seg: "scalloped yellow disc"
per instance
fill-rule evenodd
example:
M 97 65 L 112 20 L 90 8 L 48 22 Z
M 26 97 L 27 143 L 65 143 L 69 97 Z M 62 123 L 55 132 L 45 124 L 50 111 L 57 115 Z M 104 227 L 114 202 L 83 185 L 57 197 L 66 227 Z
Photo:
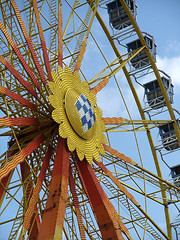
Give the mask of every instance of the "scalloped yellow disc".
M 48 98 L 51 104 L 55 108 L 52 112 L 52 117 L 59 125 L 59 136 L 67 139 L 67 144 L 69 151 L 76 151 L 77 155 L 80 160 L 86 159 L 89 164 L 92 164 L 92 160 L 100 161 L 100 155 L 104 155 L 105 153 L 103 146 L 106 142 L 106 139 L 103 133 L 105 130 L 105 123 L 101 120 L 102 112 L 99 108 L 96 103 L 96 98 L 95 94 L 91 93 L 87 82 L 81 82 L 80 74 L 77 72 L 72 72 L 68 66 L 66 66 L 64 71 L 59 65 L 57 68 L 57 74 L 55 73 L 52 74 L 53 82 L 49 82 L 49 86 L 52 93 Z

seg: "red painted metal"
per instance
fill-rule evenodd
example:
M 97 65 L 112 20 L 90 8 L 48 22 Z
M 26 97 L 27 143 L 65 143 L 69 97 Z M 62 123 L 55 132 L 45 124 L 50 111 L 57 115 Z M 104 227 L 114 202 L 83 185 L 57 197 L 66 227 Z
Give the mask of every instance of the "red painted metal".
M 94 213 L 102 235 L 103 240 L 114 239 L 123 239 L 119 224 L 117 220 L 117 214 L 113 206 L 109 200 L 107 196 L 97 179 L 93 169 L 91 165 L 86 161 L 85 160 L 81 161 L 76 157 L 76 166 L 78 170 L 79 176 L 81 180 L 83 187 L 85 190 Z
M 40 229 L 40 234 L 39 232 L 38 240 L 54 239 L 62 239 L 62 234 L 64 219 L 65 210 L 66 206 L 68 190 L 69 167 L 69 153 L 66 147 L 65 140 L 66 139 L 59 138 L 58 141 L 54 163 L 54 166 L 52 176 L 52 180 L 51 180 L 49 193 L 46 205 L 46 209 L 44 211 L 42 222 Z
M 46 137 L 42 134 L 37 137 L 31 142 L 23 149 L 16 155 L 14 156 L 12 160 L 7 162 L 2 168 L 0 174 L 0 181 L 9 174 L 12 170 L 16 168 L 18 164 L 22 163 L 27 156 L 31 154 L 34 150 L 38 148 L 40 144 L 44 142 L 46 138 L 44 138 Z
M 17 101 L 23 105 L 28 107 L 33 110 L 36 111 L 36 105 L 35 105 L 28 100 L 22 97 L 6 88 L 2 86 L 0 86 L 0 93 L 6 94 L 6 95 L 12 99 Z
M 29 117 L 25 118 L 20 117 L 18 118 L 12 118 L 8 117 L 10 118 L 0 118 L 0 126 L 18 126 L 25 125 L 23 126 L 35 125 L 39 125 L 39 122 L 37 118 L 33 118 Z

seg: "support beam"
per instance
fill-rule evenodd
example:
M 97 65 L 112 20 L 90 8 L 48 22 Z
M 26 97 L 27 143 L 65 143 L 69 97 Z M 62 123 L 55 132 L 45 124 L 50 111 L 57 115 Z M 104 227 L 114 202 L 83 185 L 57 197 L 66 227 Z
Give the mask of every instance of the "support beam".
M 108 198 L 106 194 L 97 179 L 93 169 L 91 165 L 85 160 L 81 161 L 76 157 L 76 165 L 78 172 L 80 178 L 84 189 L 86 193 L 92 208 L 98 224 L 102 235 L 102 239 L 104 240 L 113 239 L 111 240 L 119 239 L 123 239 L 122 232 L 126 235 L 127 239 L 132 239 L 127 229 L 121 220 L 120 217 L 114 208 L 114 207 Z
M 42 220 L 42 223 L 40 227 L 40 232 L 37 240 L 62 239 L 62 235 L 64 219 L 68 190 L 69 167 L 69 153 L 66 147 L 65 140 L 61 138 L 59 138 L 57 146 L 55 159 L 54 161 L 54 165 L 50 187 L 49 193 L 47 201 Z
M 21 169 L 21 173 L 23 185 L 24 199 L 24 203 L 25 207 L 27 207 L 29 203 L 30 198 L 32 195 L 33 187 L 32 180 L 30 174 L 30 170 L 28 165 L 25 161 L 20 164 Z M 38 233 L 39 229 L 40 222 L 39 215 L 38 216 L 37 215 L 34 223 L 32 218 L 31 222 L 32 230 L 30 231 L 31 227 L 29 230 L 28 228 L 29 234 L 29 240 L 36 240 L 37 238 Z M 33 218 L 35 218 L 35 214 L 33 214 Z
M 80 209 L 80 207 L 78 197 L 75 186 L 75 180 L 74 180 L 71 167 L 70 166 L 69 179 L 69 183 L 71 191 L 73 198 L 73 203 L 75 207 L 77 219 L 79 227 L 80 234 L 81 238 L 81 240 L 85 240 L 86 239 L 85 234 L 84 223 L 83 225 L 82 215 Z
M 11 180 L 13 173 L 13 171 L 11 172 L 4 178 L 2 180 L 0 183 L 0 208 L 2 204 L 6 193 L 6 189 L 7 189 Z M 15 154 L 16 154 L 17 150 L 12 150 L 14 151 L 7 151 L 7 158 L 9 158 Z

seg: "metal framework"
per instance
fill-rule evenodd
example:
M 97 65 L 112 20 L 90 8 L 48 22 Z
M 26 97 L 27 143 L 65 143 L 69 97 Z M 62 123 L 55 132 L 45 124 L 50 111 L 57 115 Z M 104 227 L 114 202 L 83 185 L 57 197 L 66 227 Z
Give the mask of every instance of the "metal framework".
M 132 25 L 130 34 L 111 34 L 103 17 L 106 12 L 103 7 L 104 1 L 88 0 L 63 1 L 57 0 L 0 0 L 0 110 L 0 136 L 3 142 L 7 142 L 0 154 L 0 224 L 0 232 L 9 227 L 8 239 L 132 239 L 172 239 L 172 229 L 169 211 L 169 207 L 171 203 L 177 204 L 180 199 L 178 187 L 163 179 L 158 156 L 153 139 L 154 133 L 158 127 L 166 123 L 173 122 L 177 140 L 180 146 L 180 133 L 172 107 L 155 63 L 136 21 L 124 0 L 120 1 Z M 146 53 L 150 63 L 147 71 L 151 71 L 157 79 L 166 103 L 169 115 L 165 120 L 146 118 L 145 111 L 138 96 L 132 73 L 129 67 L 130 61 L 142 51 Z M 96 130 L 92 130 L 91 139 L 75 130 L 77 124 L 70 118 L 65 122 L 69 113 L 66 107 L 69 88 L 74 89 L 81 94 L 85 94 L 95 113 Z M 122 110 L 118 117 L 102 117 L 100 111 L 96 107 L 96 94 L 105 92 L 100 102 L 105 100 L 108 90 L 112 95 L 111 88 L 119 100 L 114 100 L 114 108 L 120 101 Z M 120 54 L 122 46 L 115 43 L 126 40 L 135 35 L 140 39 L 142 47 L 129 53 Z M 131 114 L 128 104 L 128 99 L 123 91 L 124 85 L 120 78 L 125 78 L 126 87 L 131 93 L 135 107 Z M 161 229 L 152 210 L 164 210 L 163 219 L 166 224 L 166 230 Z M 146 159 L 156 166 L 156 171 L 147 170 Z M 114 134 L 119 147 L 113 147 L 114 141 Z M 105 143 L 102 131 L 106 134 L 107 143 Z M 63 94 L 62 107 L 58 105 Z M 144 143 L 149 149 L 144 153 Z M 72 91 L 72 100 L 76 93 Z M 67 113 L 62 115 L 64 107 Z M 78 79 L 82 79 L 81 83 L 77 84 Z M 87 148 L 82 146 L 88 142 Z M 59 115 L 54 112 L 59 109 Z M 134 112 L 138 112 L 134 119 Z M 69 81 L 74 78 L 73 84 Z M 122 147 L 125 143 L 127 148 Z

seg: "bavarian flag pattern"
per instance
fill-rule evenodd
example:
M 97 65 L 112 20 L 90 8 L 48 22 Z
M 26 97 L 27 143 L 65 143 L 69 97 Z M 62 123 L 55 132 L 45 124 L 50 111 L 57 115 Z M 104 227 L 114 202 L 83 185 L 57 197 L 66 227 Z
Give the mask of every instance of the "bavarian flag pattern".
M 95 114 L 93 109 L 89 101 L 83 93 L 82 93 L 78 99 L 75 104 L 78 110 L 80 116 L 83 129 L 83 134 L 85 133 L 94 125 L 95 121 Z

